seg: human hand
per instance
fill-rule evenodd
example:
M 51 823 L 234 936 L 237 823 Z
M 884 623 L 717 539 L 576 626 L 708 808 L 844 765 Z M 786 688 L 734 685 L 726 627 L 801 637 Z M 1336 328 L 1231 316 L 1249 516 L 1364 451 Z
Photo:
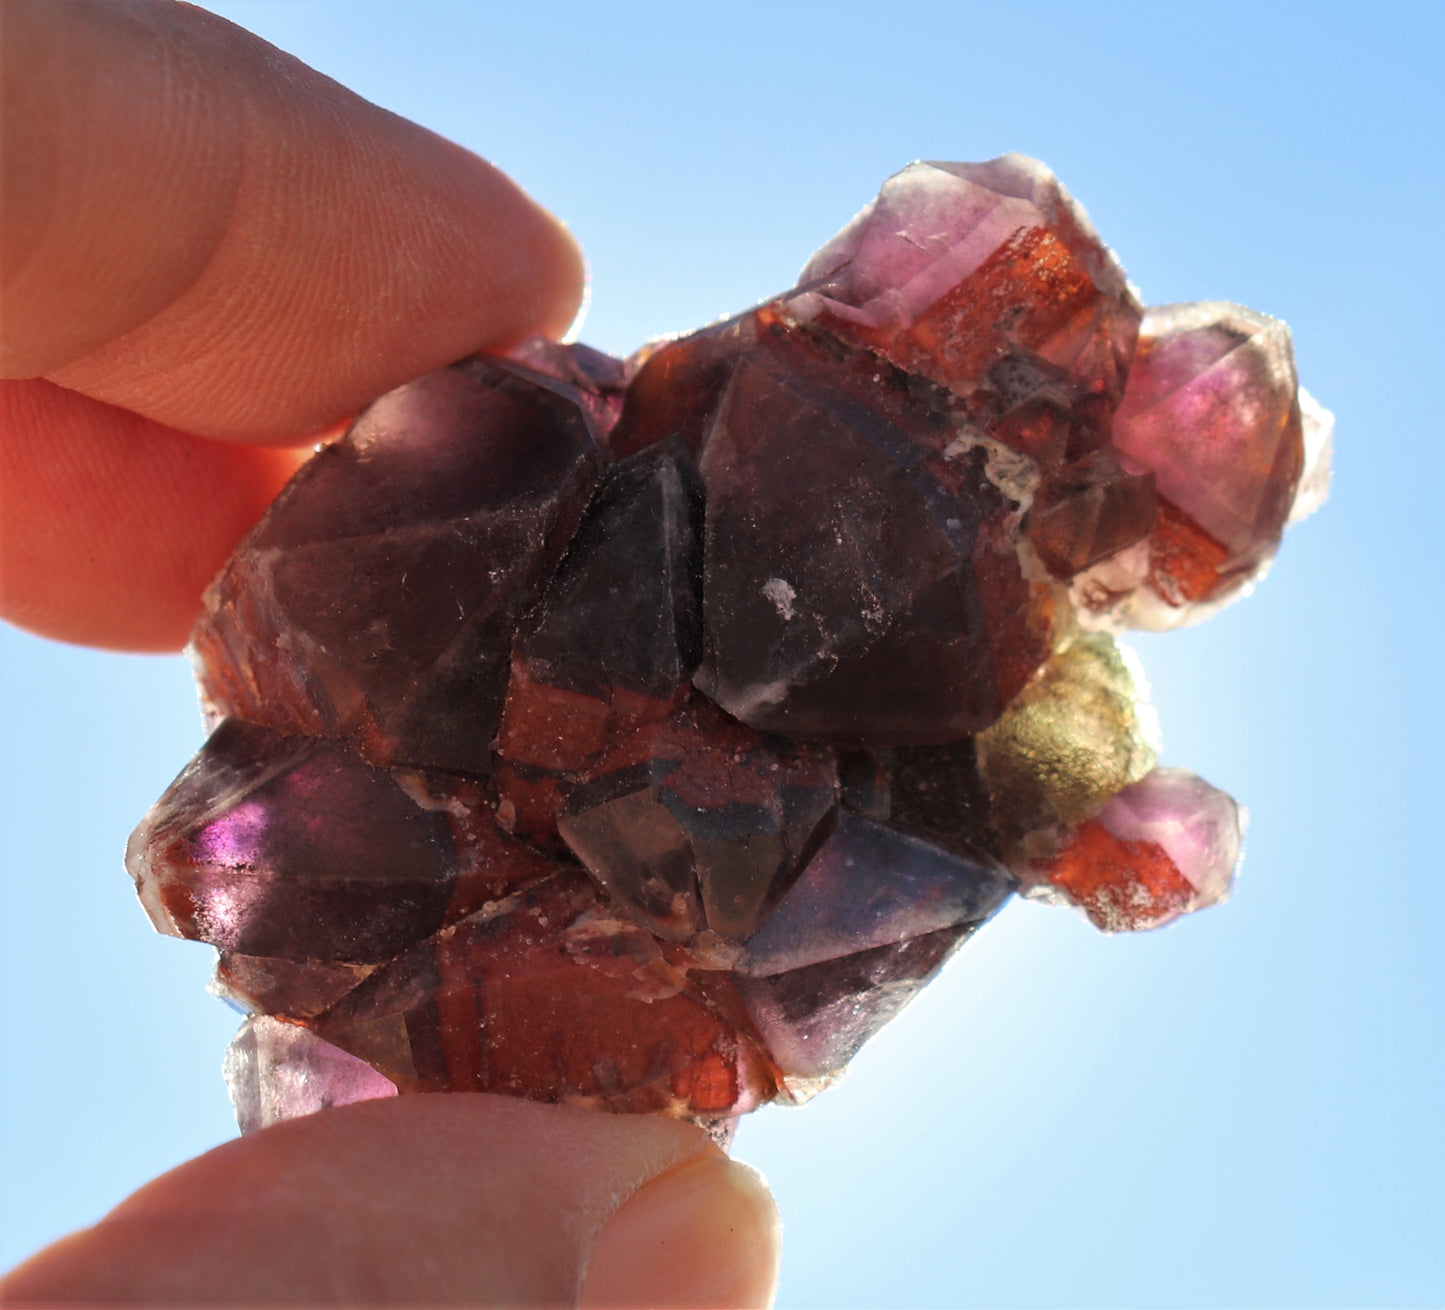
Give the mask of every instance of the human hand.
M 168 0 L 3 0 L 4 150 L 0 365 L 0 615 L 43 635 L 121 649 L 175 650 L 197 613 L 202 588 L 313 443 L 379 392 L 472 351 L 567 326 L 581 297 L 582 261 L 565 231 L 481 159 L 369 104 L 222 19 Z M 495 1097 L 452 1095 L 350 1105 L 225 1144 L 143 1187 L 98 1224 L 39 1253 L 0 1285 L 5 1303 L 48 1300 L 159 1303 L 661 1304 L 758 1305 L 770 1299 L 777 1260 L 776 1212 L 759 1179 L 687 1125 L 658 1118 L 598 1115 Z

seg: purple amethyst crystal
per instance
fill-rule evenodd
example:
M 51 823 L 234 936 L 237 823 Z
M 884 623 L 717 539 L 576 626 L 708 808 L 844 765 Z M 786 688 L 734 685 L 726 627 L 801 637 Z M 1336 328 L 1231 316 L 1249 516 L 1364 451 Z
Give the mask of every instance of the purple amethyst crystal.
M 1041 164 L 1012 155 L 986 164 L 911 165 L 775 301 L 622 362 L 583 347 L 528 341 L 505 359 L 475 357 L 385 395 L 300 471 L 212 586 L 191 646 L 214 734 L 131 839 L 129 866 L 156 926 L 219 947 L 216 990 L 251 1014 L 227 1062 L 244 1130 L 353 1099 L 425 1091 L 489 1091 L 720 1123 L 769 1100 L 800 1100 L 827 1083 L 1017 889 L 1080 906 L 1104 929 L 1146 928 L 1224 898 L 1239 854 L 1239 807 L 1190 773 L 1157 767 L 1151 715 L 1111 628 L 1188 621 L 1242 592 L 1270 560 L 1285 522 L 1318 504 L 1327 477 L 1328 417 L 1299 393 L 1284 325 L 1233 305 L 1176 306 L 1145 312 L 1081 210 Z

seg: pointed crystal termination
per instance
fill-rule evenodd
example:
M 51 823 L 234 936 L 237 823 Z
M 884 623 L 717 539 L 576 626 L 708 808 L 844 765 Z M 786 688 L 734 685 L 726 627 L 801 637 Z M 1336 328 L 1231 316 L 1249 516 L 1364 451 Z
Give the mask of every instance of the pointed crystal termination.
M 620 415 L 628 380 L 628 370 L 625 362 L 581 343 L 560 344 L 535 335 L 507 352 L 509 358 L 534 372 L 554 379 L 576 390 L 581 407 L 599 436 L 606 437 L 615 426 Z
M 1083 824 L 1056 856 L 1038 862 L 1035 874 L 1085 911 L 1092 922 L 1104 932 L 1131 931 L 1161 926 L 1187 913 L 1220 903 L 1227 897 L 1240 859 L 1244 815 L 1235 800 L 1190 772 L 1179 768 L 1159 768 L 1112 797 L 1095 818 Z
M 704 930 L 736 943 L 747 937 L 789 887 L 833 828 L 838 790 L 834 758 L 824 747 L 789 747 L 734 721 L 700 696 L 660 724 L 640 731 L 618 745 L 625 767 L 596 773 L 579 784 L 558 819 L 558 831 L 574 853 L 612 897 L 650 931 L 669 940 L 685 941 Z
M 1108 438 L 1108 415 L 1120 398 L 1138 330 L 1140 309 L 1120 267 L 1080 209 L 1044 164 L 1012 153 L 982 164 L 915 163 L 886 182 L 877 200 L 812 258 L 787 304 L 795 315 L 872 349 L 905 370 L 933 379 L 966 401 L 974 424 L 1037 459 L 1045 471 L 1095 450 Z
M 841 1072 L 863 1043 L 909 1002 L 956 948 L 1001 907 L 1015 887 L 1012 877 L 984 857 L 965 858 L 866 819 L 844 813 L 836 831 L 762 928 L 749 940 L 737 967 L 737 985 L 752 1019 L 781 1070 L 788 1093 L 801 1100 Z
M 768 921 L 749 939 L 737 969 L 746 976 L 769 976 L 960 926 L 976 926 L 992 915 L 1015 889 L 1012 877 L 982 856 L 971 859 L 939 850 L 924 841 L 860 817 L 843 815 L 836 831 Z
M 1149 929 L 1224 898 L 1240 853 L 1240 807 L 1191 773 L 1163 767 L 1141 675 L 1109 631 L 1192 622 L 1247 591 L 1274 555 L 1283 526 L 1317 508 L 1328 486 L 1332 420 L 1297 384 L 1287 330 L 1278 321 L 1223 303 L 1164 307 L 1143 314 L 1116 261 L 1056 179 L 1037 162 L 1012 155 L 983 164 L 913 164 L 809 263 L 798 286 L 749 311 L 618 361 L 584 346 L 523 341 L 505 359 L 471 358 L 385 395 L 297 475 L 212 586 L 191 646 L 214 734 L 133 836 L 127 863 L 157 928 L 219 947 L 214 991 L 250 1015 L 227 1059 L 227 1077 L 244 1131 L 356 1098 L 474 1090 L 691 1119 L 724 1141 L 739 1115 L 769 1100 L 797 1103 L 829 1083 L 1013 892 L 1080 907 L 1104 931 Z
M 223 1072 L 238 1123 L 243 1134 L 335 1106 L 396 1096 L 397 1086 L 365 1062 L 329 1044 L 305 1027 L 258 1015 L 245 1021 L 226 1053 Z
M 300 1023 L 319 1016 L 378 967 L 315 959 L 291 960 L 278 957 L 252 956 L 233 951 L 221 950 L 209 990 L 245 1014 L 283 1014 Z
M 1134 474 L 1120 467 L 1115 456 L 1102 448 L 1065 467 L 1041 485 L 1032 502 L 1027 521 L 1027 536 L 1043 563 L 1056 578 L 1068 579 L 1148 538 L 1158 515 L 1158 499 L 1153 474 Z
M 513 651 L 511 680 L 497 748 L 503 761 L 562 773 L 588 770 L 612 739 L 666 716 L 686 695 L 701 653 L 702 485 L 692 460 L 678 444 L 668 442 L 607 468 L 573 541 L 540 606 L 524 622 Z
M 382 397 L 361 416 L 343 441 L 324 449 L 296 475 L 214 584 L 191 643 L 204 695 L 215 711 L 291 732 L 346 737 L 377 764 L 406 763 L 475 773 L 487 770 L 506 685 L 507 647 L 512 632 L 556 568 L 598 475 L 598 448 L 573 389 L 503 361 L 477 359 L 428 376 Z
M 898 942 L 827 959 L 773 975 L 740 977 L 736 983 L 752 1018 L 782 1072 L 780 1087 L 790 1101 L 802 1103 L 837 1080 L 866 1041 L 896 1016 L 938 972 L 949 956 L 967 940 L 975 926 L 959 925 Z
M 265 1007 L 264 996 L 291 997 L 281 1012 L 297 1018 L 346 977 L 331 967 L 379 964 L 437 928 L 553 873 L 550 861 L 500 830 L 490 803 L 478 786 L 445 774 L 379 770 L 335 741 L 285 735 L 235 720 L 225 720 L 133 834 L 126 858 L 143 904 L 159 931 L 209 942 L 225 951 L 217 987 L 244 1007 Z
M 1136 628 L 1165 629 L 1206 616 L 1246 590 L 1269 566 L 1299 493 L 1306 457 L 1299 388 L 1288 330 L 1282 322 L 1232 304 L 1210 302 L 1150 308 L 1146 313 L 1128 383 L 1114 422 L 1113 441 L 1125 461 L 1154 475 L 1161 503 L 1146 551 L 1137 558 L 1138 580 L 1123 589 L 1091 590 L 1092 580 L 1080 580 L 1075 594 L 1086 609 L 1113 610 L 1118 620 Z M 1317 483 L 1328 478 L 1327 438 L 1314 441 L 1311 475 Z M 1314 432 L 1326 425 L 1312 413 Z
M 954 740 L 990 723 L 1048 654 L 1052 609 L 1051 595 L 1026 578 L 1012 527 L 1019 506 L 991 478 L 987 451 L 957 435 L 926 402 L 902 393 L 869 405 L 829 383 L 836 367 L 807 335 L 761 317 L 752 343 L 733 369 L 708 426 L 700 464 L 708 495 L 703 590 L 705 655 L 695 683 L 732 715 L 757 728 L 796 737 L 884 746 Z M 797 511 L 802 497 L 815 507 L 805 519 Z
M 249 955 L 301 959 L 316 958 L 359 964 L 382 962 L 441 925 L 458 877 L 458 855 L 444 814 L 420 808 L 389 774 L 330 741 L 286 735 L 229 719 L 218 730 L 133 836 L 127 858 L 142 900 L 157 929 Z

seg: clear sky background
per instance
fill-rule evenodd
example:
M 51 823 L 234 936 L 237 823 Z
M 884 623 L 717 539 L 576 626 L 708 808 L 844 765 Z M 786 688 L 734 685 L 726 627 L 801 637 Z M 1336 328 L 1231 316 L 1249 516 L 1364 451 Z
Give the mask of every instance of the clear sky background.
M 1069 912 L 1011 906 L 858 1061 L 843 1084 L 802 1110 L 767 1110 L 742 1126 L 735 1151 L 771 1179 L 787 1224 L 780 1306 L 1437 1306 L 1445 1302 L 1445 1057 L 1441 765 L 1441 326 L 1445 21 L 1437 4 L 832 4 L 446 3 L 441 0 L 224 0 L 211 6 L 378 102 L 491 157 L 572 224 L 592 260 L 593 300 L 584 340 L 623 353 L 654 333 L 689 328 L 787 286 L 808 255 L 911 158 L 982 159 L 1013 148 L 1048 160 L 1084 204 L 1149 301 L 1231 298 L 1290 321 L 1305 382 L 1338 415 L 1336 491 L 1324 512 L 1295 531 L 1259 594 L 1200 629 L 1139 642 L 1165 728 L 1165 762 L 1190 766 L 1246 802 L 1252 815 L 1244 875 L 1233 903 L 1157 934 L 1105 939 Z M 184 662 L 67 649 L 0 631 L 4 895 L 0 924 L 0 1123 L 4 1138 L 0 1257 L 5 1263 L 101 1213 L 142 1180 L 233 1133 L 218 1064 L 237 1017 L 204 993 L 208 951 L 152 934 L 120 865 L 125 836 L 199 742 L 199 724 Z

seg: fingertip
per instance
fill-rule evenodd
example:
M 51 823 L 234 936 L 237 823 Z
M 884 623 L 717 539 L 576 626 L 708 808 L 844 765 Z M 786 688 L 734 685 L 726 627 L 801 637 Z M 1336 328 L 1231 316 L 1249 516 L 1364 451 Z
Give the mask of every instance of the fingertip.
M 586 1310 L 615 1310 L 620 1307 L 767 1307 L 773 1303 L 780 1253 L 781 1224 L 765 1180 L 754 1170 L 715 1151 L 702 1152 L 646 1183 L 616 1211 L 600 1233 L 586 1270 L 579 1305 Z
M 553 339 L 563 339 L 574 329 L 583 310 L 588 282 L 588 272 L 584 253 L 569 225 L 549 210 L 531 201 L 540 216 L 537 264 L 539 272 L 537 287 L 538 303 L 528 325 L 524 319 L 524 335 L 536 331 Z

